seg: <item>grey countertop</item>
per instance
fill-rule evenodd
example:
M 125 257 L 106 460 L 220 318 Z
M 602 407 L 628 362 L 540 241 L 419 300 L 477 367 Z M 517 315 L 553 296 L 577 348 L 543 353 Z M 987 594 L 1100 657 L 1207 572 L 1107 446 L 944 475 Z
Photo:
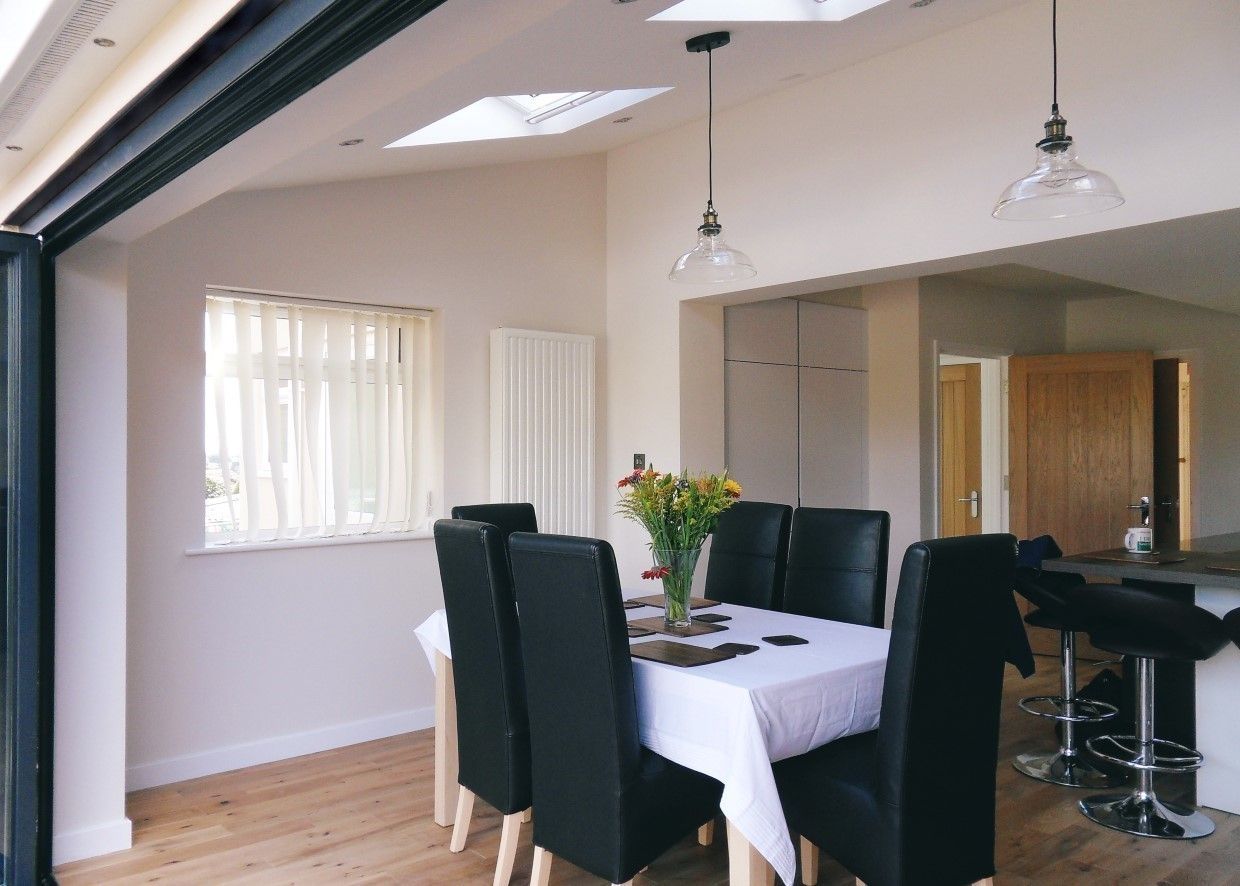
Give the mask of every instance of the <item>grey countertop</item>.
M 1043 561 L 1043 569 L 1048 571 L 1077 573 L 1092 576 L 1151 581 L 1209 587 L 1240 589 L 1240 572 L 1213 571 L 1207 568 L 1211 563 L 1226 562 L 1230 564 L 1240 563 L 1240 532 L 1192 539 L 1180 546 L 1180 554 L 1186 558 L 1183 562 L 1158 565 L 1143 563 L 1096 559 L 1096 554 L 1112 554 L 1116 551 L 1087 553 Z M 1163 553 L 1173 553 L 1164 546 L 1159 546 Z

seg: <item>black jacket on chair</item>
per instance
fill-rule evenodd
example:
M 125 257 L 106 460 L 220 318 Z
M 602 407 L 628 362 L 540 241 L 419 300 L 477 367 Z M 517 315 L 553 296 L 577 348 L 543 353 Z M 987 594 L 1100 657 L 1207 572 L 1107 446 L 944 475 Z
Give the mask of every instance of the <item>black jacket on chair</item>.
M 640 746 L 632 666 L 618 576 L 612 549 L 606 541 L 556 535 L 515 533 L 510 539 L 510 553 L 519 606 L 533 751 L 534 844 L 612 883 L 626 882 L 667 849 L 716 814 L 722 789 L 720 782 L 676 764 Z
M 712 600 L 766 609 L 781 609 L 782 603 L 793 509 L 787 505 L 752 501 L 737 501 L 720 515 L 711 543 L 705 583 L 705 596 Z
M 530 739 L 517 613 L 502 530 L 491 524 L 453 519 L 436 521 L 434 533 L 451 642 L 458 730 L 459 782 L 505 815 L 531 807 Z
M 890 519 L 888 512 L 876 511 L 799 507 L 794 514 L 783 608 L 791 613 L 875 627 L 883 627 L 885 606 Z
M 878 730 L 838 740 L 809 753 L 775 764 L 776 778 L 791 828 L 824 850 L 868 886 L 960 886 L 994 875 L 995 793 L 1000 705 L 1007 643 L 1003 629 L 1016 605 L 1011 593 L 1016 541 L 1011 535 L 984 535 L 920 542 L 909 547 L 901 570 Z
M 531 503 L 491 503 L 487 504 L 453 506 L 451 513 L 453 519 L 476 521 L 495 525 L 501 530 L 505 539 L 513 532 L 538 532 L 535 508 Z

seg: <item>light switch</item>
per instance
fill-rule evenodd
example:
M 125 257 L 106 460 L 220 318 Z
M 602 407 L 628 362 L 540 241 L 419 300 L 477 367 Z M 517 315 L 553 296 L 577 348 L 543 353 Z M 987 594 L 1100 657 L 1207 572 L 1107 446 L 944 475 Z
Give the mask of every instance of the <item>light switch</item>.
M 634 453 L 633 458 L 633 470 L 644 470 L 646 467 L 646 457 L 644 453 Z

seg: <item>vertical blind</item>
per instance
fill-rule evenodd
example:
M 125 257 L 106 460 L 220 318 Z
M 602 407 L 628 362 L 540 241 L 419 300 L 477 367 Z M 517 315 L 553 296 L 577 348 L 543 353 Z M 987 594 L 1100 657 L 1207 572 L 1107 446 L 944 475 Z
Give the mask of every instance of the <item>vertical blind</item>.
M 206 401 L 206 534 L 208 543 L 248 542 L 414 530 L 425 527 L 430 513 L 431 441 L 428 320 L 409 313 L 326 308 L 208 289 L 206 305 L 207 396 Z

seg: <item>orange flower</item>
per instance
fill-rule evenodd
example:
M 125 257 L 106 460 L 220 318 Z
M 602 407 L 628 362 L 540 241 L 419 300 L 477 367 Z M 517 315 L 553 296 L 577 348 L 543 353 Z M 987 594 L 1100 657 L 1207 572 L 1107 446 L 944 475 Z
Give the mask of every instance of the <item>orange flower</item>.
M 741 495 L 743 490 L 741 484 L 730 478 L 724 481 L 724 491 L 733 498 L 739 498 Z

